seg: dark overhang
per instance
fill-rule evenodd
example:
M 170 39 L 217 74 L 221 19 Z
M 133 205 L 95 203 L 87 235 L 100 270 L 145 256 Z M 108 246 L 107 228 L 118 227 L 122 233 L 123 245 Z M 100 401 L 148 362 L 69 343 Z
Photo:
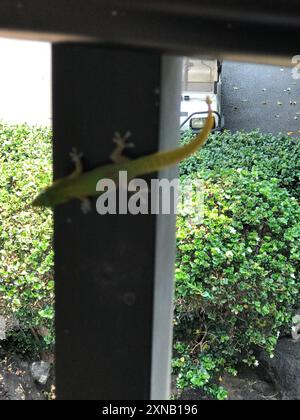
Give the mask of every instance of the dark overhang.
M 268 61 L 268 57 L 288 58 L 299 53 L 300 4 L 298 0 L 263 0 L 257 1 L 247 0 L 122 0 L 0 0 L 0 35 L 30 38 L 52 41 L 64 41 L 73 40 L 93 42 L 109 45 L 123 45 L 141 48 L 150 48 L 183 55 L 199 54 L 247 57 L 261 57 L 263 61 Z

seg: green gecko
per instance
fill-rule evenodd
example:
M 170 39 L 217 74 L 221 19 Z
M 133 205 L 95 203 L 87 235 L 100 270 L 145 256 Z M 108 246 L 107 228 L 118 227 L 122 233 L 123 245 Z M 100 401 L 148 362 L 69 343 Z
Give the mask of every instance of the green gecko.
M 126 143 L 130 134 L 128 132 L 123 140 L 118 132 L 114 140 L 117 145 L 117 147 L 110 157 L 114 163 L 101 166 L 88 172 L 83 172 L 81 160 L 82 156 L 78 155 L 74 149 L 71 155 L 76 167 L 75 172 L 64 178 L 55 181 L 52 185 L 41 192 L 33 202 L 33 206 L 38 207 L 49 207 L 53 208 L 74 199 L 80 199 L 83 203 L 83 209 L 87 209 L 87 201 L 88 197 L 98 196 L 102 193 L 96 190 L 96 186 L 100 179 L 110 179 L 118 185 L 119 177 L 119 172 L 126 171 L 128 176 L 128 180 L 144 175 L 156 172 L 176 164 L 193 154 L 204 145 L 213 127 L 213 118 L 211 109 L 210 100 L 207 100 L 209 111 L 205 126 L 195 139 L 188 144 L 173 150 L 164 152 L 159 152 L 146 156 L 131 160 L 122 155 L 123 150 L 134 145 Z

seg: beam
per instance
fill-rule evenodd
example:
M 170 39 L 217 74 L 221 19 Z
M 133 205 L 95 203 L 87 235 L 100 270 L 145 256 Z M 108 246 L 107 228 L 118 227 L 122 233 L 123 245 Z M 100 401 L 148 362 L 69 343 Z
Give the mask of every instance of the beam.
M 273 55 L 277 61 L 286 59 L 286 63 L 290 63 L 290 57 L 299 53 L 298 40 L 298 30 L 300 26 L 300 4 L 298 0 L 272 0 L 248 1 L 232 0 L 228 2 L 216 0 L 212 3 L 208 0 L 122 0 L 75 0 L 70 4 L 70 0 L 0 0 L 0 34 L 4 36 L 23 37 L 46 40 L 51 42 L 77 40 L 84 42 L 94 42 L 109 45 L 123 45 L 141 48 L 146 48 L 183 55 L 201 54 L 236 58 L 245 56 L 251 59 L 259 59 L 266 62 L 270 61 Z

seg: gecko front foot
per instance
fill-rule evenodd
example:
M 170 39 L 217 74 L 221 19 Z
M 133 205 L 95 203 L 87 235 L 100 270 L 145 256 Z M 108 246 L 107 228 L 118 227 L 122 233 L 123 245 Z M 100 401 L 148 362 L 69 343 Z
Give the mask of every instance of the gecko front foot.
M 91 212 L 92 208 L 91 201 L 87 198 L 81 200 L 81 210 L 84 215 L 86 215 Z
M 70 156 L 72 161 L 75 165 L 75 170 L 71 175 L 72 178 L 74 178 L 81 175 L 83 172 L 83 167 L 82 163 L 83 153 L 79 153 L 76 148 L 73 148 L 71 152 L 70 151 Z
M 123 155 L 124 150 L 135 147 L 133 143 L 128 143 L 128 139 L 130 138 L 132 134 L 128 131 L 125 135 L 126 136 L 121 136 L 119 132 L 116 132 L 114 138 L 113 137 L 113 142 L 117 145 L 116 148 L 110 156 L 110 159 L 115 163 L 120 163 L 125 162 L 129 160 L 126 156 Z

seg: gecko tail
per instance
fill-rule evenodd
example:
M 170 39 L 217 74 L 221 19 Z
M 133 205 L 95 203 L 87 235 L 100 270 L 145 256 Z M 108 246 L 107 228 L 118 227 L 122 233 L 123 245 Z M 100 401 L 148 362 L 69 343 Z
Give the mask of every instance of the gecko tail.
M 173 150 L 164 152 L 159 152 L 152 155 L 140 158 L 134 161 L 136 175 L 143 175 L 155 172 L 177 164 L 192 155 L 200 149 L 205 145 L 210 133 L 214 126 L 214 120 L 211 108 L 211 101 L 209 97 L 207 99 L 208 110 L 208 114 L 205 125 L 196 137 L 196 138 L 189 143 L 183 146 Z

